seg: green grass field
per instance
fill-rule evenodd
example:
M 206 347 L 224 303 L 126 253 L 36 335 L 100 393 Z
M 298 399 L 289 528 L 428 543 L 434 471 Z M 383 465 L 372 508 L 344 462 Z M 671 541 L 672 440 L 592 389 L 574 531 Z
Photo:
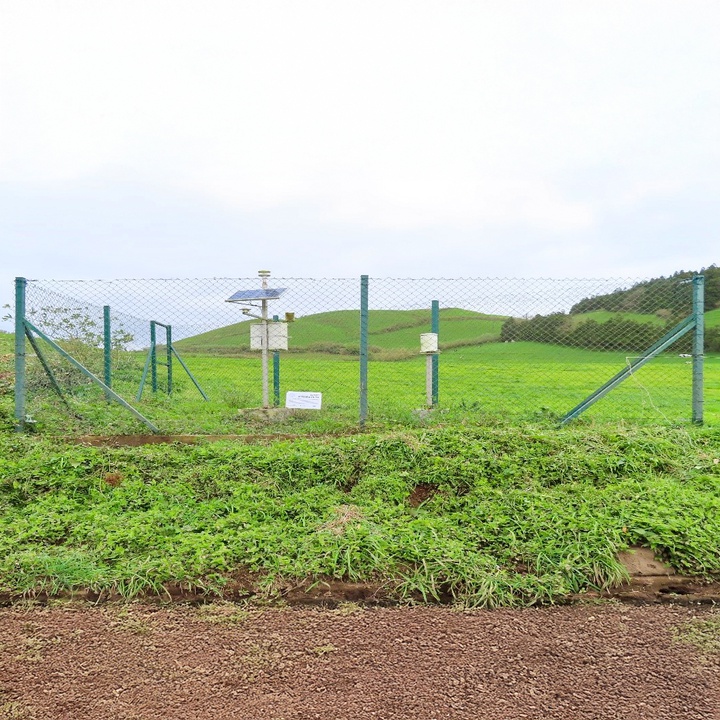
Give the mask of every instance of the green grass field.
M 445 422 L 450 418 L 504 418 L 557 420 L 630 362 L 631 356 L 622 352 L 604 352 L 527 342 L 497 343 L 503 318 L 454 309 L 441 310 L 442 351 L 439 360 L 439 408 L 429 417 L 417 412 L 426 406 L 426 358 L 419 355 L 419 333 L 428 330 L 428 311 L 373 311 L 370 316 L 369 422 L 380 425 L 390 423 Z M 159 367 L 161 392 L 154 395 L 147 384 L 141 401 L 135 401 L 145 357 L 144 353 L 119 353 L 114 371 L 114 388 L 166 433 L 231 433 L 258 432 L 258 422 L 246 423 L 237 410 L 262 405 L 260 354 L 238 350 L 238 342 L 249 333 L 249 323 L 242 323 L 177 342 L 176 347 L 211 401 L 205 403 L 178 363 L 174 363 L 174 392 L 170 398 L 163 392 L 165 368 Z M 291 346 L 301 351 L 280 353 L 280 405 L 287 390 L 323 392 L 323 410 L 284 419 L 270 431 L 337 429 L 356 426 L 359 412 L 359 357 L 352 343 L 359 321 L 358 311 L 342 311 L 304 317 L 291 325 Z M 691 416 L 691 365 L 688 359 L 670 351 L 637 372 L 583 415 L 582 421 L 630 420 L 658 424 L 688 423 Z M 123 409 L 105 402 L 100 390 L 86 382 L 48 350 L 59 373 L 72 413 L 67 410 L 52 392 L 37 361 L 30 357 L 29 411 L 43 431 L 58 433 L 139 433 L 144 427 Z M 720 421 L 716 355 L 706 357 L 705 390 L 705 418 L 710 424 Z M 12 335 L 0 336 L 0 354 L 4 352 L 6 373 L 11 371 Z M 92 371 L 102 377 L 101 351 L 93 349 L 84 360 Z M 617 314 L 597 312 L 585 315 L 604 322 Z
M 446 308 L 441 310 L 440 409 L 444 412 L 520 418 L 561 416 L 628 364 L 633 356 L 625 352 L 603 352 L 528 342 L 498 343 L 504 317 Z M 359 376 L 357 332 L 360 314 L 356 311 L 341 311 L 309 316 L 290 325 L 290 353 L 281 353 L 281 390 L 321 391 L 330 414 L 351 418 L 357 413 Z M 371 311 L 368 337 L 370 346 L 369 399 L 372 420 L 412 421 L 411 412 L 425 405 L 425 359 L 419 355 L 419 334 L 429 329 L 428 310 L 409 311 Z M 670 351 L 648 365 L 588 411 L 587 419 L 630 419 L 660 423 L 685 422 L 690 419 L 691 369 L 688 359 Z M 245 350 L 249 343 L 249 323 L 242 323 L 177 342 L 177 348 L 188 353 L 187 362 L 212 398 L 223 397 L 241 408 L 260 405 L 260 359 Z M 657 316 L 599 311 L 569 317 L 574 324 L 587 319 L 602 323 L 617 317 L 660 326 L 666 321 Z M 718 418 L 714 402 L 718 391 L 711 372 L 718 358 L 708 356 L 706 419 L 715 422 Z
M 720 308 L 712 310 L 705 313 L 705 324 L 707 328 L 714 328 L 720 326 Z

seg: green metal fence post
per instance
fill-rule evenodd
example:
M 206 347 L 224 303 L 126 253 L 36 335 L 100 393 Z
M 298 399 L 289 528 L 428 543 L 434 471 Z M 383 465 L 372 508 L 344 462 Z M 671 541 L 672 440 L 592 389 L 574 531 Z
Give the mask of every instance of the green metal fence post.
M 369 275 L 361 275 L 361 282 L 360 313 L 360 377 L 359 400 L 360 406 L 359 421 L 360 427 L 364 427 L 367 419 L 368 411 L 368 326 L 369 304 Z
M 111 351 L 112 353 L 111 325 L 110 306 L 104 305 L 103 310 L 104 340 L 104 381 L 106 386 L 111 388 L 112 386 Z
M 166 346 L 167 368 L 167 394 L 172 395 L 173 381 L 172 354 L 172 329 L 171 325 L 166 325 Z
M 273 380 L 274 402 L 274 407 L 279 407 L 280 403 L 280 355 L 279 351 L 273 351 Z M 279 322 L 279 315 L 273 315 L 273 322 Z
M 16 429 L 19 433 L 25 430 L 26 422 L 26 339 L 25 331 L 26 295 L 26 279 L 22 277 L 16 277 L 15 282 L 15 390 L 15 409 Z
M 435 353 L 432 357 L 432 406 L 437 408 L 439 395 L 439 354 Z M 440 323 L 439 308 L 439 300 L 433 300 L 431 307 L 431 332 L 437 334 L 439 339 L 439 327 Z
M 150 341 L 151 345 L 150 349 L 151 367 L 151 386 L 153 394 L 157 392 L 157 363 L 156 340 L 156 325 L 154 321 L 151 321 L 150 326 Z
M 692 421 L 696 424 L 703 424 L 703 410 L 704 400 L 703 396 L 704 352 L 704 276 L 699 275 L 693 278 L 693 313 L 695 321 L 695 327 L 693 348 L 692 401 Z

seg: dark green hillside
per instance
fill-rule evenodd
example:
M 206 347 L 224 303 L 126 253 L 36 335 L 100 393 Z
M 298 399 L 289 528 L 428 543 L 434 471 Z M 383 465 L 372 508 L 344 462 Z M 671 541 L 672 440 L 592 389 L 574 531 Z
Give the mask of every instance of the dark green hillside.
M 503 325 L 501 335 L 502 341 L 530 341 L 597 350 L 640 352 L 652 345 L 680 320 L 692 313 L 692 278 L 698 273 L 681 271 L 667 278 L 663 277 L 635 284 L 631 288 L 584 299 L 574 305 L 569 314 L 558 313 L 526 319 L 509 318 Z M 705 350 L 716 352 L 720 350 L 720 269 L 713 265 L 702 271 L 705 277 L 705 297 L 706 317 Z M 691 339 L 687 336 L 673 346 L 674 350 L 685 352 L 690 351 Z
M 501 341 L 525 341 L 546 343 L 597 350 L 641 351 L 656 342 L 668 330 L 669 322 L 656 315 L 644 315 L 637 313 L 612 313 L 605 311 L 595 311 L 579 315 L 568 315 L 564 313 L 557 313 L 545 316 L 539 315 L 529 319 L 510 318 L 504 323 L 501 333 Z
M 647 314 L 663 314 L 667 317 L 684 316 L 689 315 L 692 302 L 692 286 L 690 282 L 698 272 L 694 271 L 679 271 L 670 276 L 651 279 L 638 283 L 627 289 L 619 289 L 611 293 L 583 299 L 571 308 L 570 314 L 574 315 L 596 311 L 623 312 Z M 705 276 L 705 306 L 708 310 L 720 308 L 720 268 L 712 265 L 700 271 Z

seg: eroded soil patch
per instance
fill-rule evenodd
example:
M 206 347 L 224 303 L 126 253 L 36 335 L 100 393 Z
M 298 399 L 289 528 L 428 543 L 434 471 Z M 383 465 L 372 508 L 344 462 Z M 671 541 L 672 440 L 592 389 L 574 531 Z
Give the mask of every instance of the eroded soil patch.
M 420 483 L 414 487 L 408 498 L 408 502 L 411 506 L 416 508 L 434 496 L 437 491 L 437 486 L 426 483 Z

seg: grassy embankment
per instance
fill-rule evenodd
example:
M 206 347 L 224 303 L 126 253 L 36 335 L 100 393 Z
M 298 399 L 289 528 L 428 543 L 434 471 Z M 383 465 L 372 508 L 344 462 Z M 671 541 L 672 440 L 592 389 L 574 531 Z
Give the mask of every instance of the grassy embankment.
M 226 442 L 208 445 L 97 449 L 4 432 L 0 438 L 0 591 L 18 594 L 80 590 L 117 591 L 128 597 L 147 592 L 162 594 L 164 585 L 177 582 L 216 592 L 237 575 L 254 577 L 257 588 L 269 595 L 289 582 L 335 579 L 381 582 L 390 595 L 402 599 L 448 599 L 471 606 L 504 606 L 560 601 L 570 593 L 611 585 L 623 578 L 615 553 L 632 544 L 649 545 L 679 570 L 704 575 L 720 574 L 720 439 L 716 431 L 577 426 L 563 431 L 535 425 L 484 427 L 470 425 L 321 439 L 315 438 L 251 445 Z M 414 508 L 409 500 L 420 485 L 426 501 Z
M 426 427 L 389 428 L 377 422 L 365 435 L 290 440 L 249 445 L 228 442 L 196 446 L 150 446 L 130 449 L 90 448 L 43 436 L 42 424 L 35 435 L 21 436 L 12 432 L 12 379 L 3 368 L 0 381 L 0 592 L 16 595 L 79 590 L 116 591 L 128 597 L 181 583 L 219 593 L 236 576 L 252 577 L 258 591 L 271 595 L 287 583 L 331 578 L 379 582 L 397 599 L 448 599 L 471 606 L 519 605 L 560 601 L 570 593 L 617 583 L 623 576 L 615 552 L 633 544 L 649 545 L 680 570 L 709 576 L 720 574 L 720 434 L 714 428 L 653 428 L 582 422 L 559 431 L 552 423 L 475 422 L 472 413 L 446 414 Z M 494 346 L 470 348 L 477 355 Z M 381 367 L 400 367 L 406 363 L 381 363 Z M 416 508 L 411 497 L 427 498 Z

